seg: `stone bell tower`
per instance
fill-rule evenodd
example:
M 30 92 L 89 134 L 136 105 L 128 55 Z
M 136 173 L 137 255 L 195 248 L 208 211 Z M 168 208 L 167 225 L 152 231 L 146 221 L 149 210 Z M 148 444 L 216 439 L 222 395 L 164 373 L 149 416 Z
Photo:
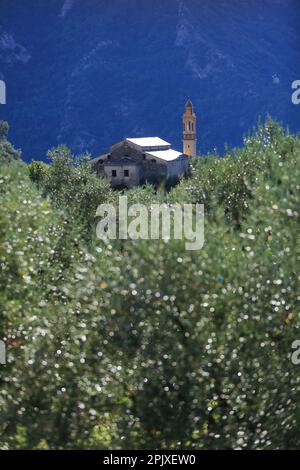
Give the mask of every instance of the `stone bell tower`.
M 192 101 L 191 103 L 190 98 L 185 105 L 185 111 L 183 115 L 183 152 L 184 154 L 192 157 L 196 157 L 197 153 L 196 144 L 197 146 L 196 122 L 196 115 L 194 112 Z

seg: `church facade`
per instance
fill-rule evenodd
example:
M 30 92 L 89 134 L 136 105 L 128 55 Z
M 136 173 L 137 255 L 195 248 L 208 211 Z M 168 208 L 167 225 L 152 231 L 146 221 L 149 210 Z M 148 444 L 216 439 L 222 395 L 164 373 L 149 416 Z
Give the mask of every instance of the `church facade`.
M 164 180 L 174 181 L 182 177 L 187 175 L 189 161 L 189 157 L 196 156 L 196 117 L 190 100 L 187 101 L 183 118 L 183 152 L 177 151 L 171 148 L 171 144 L 158 137 L 127 138 L 116 144 L 112 145 L 109 152 L 92 160 L 93 167 L 99 176 L 105 176 L 109 178 L 112 187 L 118 188 L 130 188 L 150 182 L 158 183 Z

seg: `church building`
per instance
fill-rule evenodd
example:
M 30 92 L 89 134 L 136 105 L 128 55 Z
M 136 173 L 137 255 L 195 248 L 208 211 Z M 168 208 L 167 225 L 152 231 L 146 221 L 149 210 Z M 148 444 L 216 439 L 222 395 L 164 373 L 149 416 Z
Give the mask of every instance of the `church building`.
M 196 157 L 196 116 L 193 110 L 193 105 L 189 99 L 185 107 L 185 112 L 183 116 L 183 152 L 177 151 L 171 148 L 171 144 L 158 137 L 149 137 L 127 138 L 118 143 L 112 145 L 109 152 L 92 160 L 93 167 L 99 176 L 105 176 L 109 178 L 112 187 L 123 188 L 130 188 L 144 184 L 147 182 L 158 183 L 163 180 L 175 181 L 182 177 L 187 175 L 189 161 L 189 157 Z

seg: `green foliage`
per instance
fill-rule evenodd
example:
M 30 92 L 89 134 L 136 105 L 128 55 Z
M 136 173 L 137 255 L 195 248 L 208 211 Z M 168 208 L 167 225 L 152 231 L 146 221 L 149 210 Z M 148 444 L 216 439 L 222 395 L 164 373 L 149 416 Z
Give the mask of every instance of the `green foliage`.
M 95 215 L 98 205 L 105 201 L 110 193 L 109 183 L 106 179 L 97 177 L 93 172 L 88 154 L 75 159 L 69 150 L 66 146 L 60 146 L 55 149 L 49 151 L 48 155 L 51 160 L 51 164 L 43 177 L 43 194 L 50 197 L 56 207 L 64 210 L 68 213 L 72 220 L 76 220 L 82 223 L 84 231 L 91 230 Z
M 0 121 L 0 140 L 3 140 L 7 138 L 7 135 L 9 130 L 9 126 L 7 122 L 5 121 Z
M 48 165 L 41 161 L 37 161 L 33 160 L 28 166 L 29 173 L 30 179 L 39 187 L 41 186 L 46 175 L 48 170 Z
M 28 176 L 28 169 L 19 163 L 1 167 L 0 190 L 0 260 L 1 266 L 0 285 L 1 336 L 8 339 L 8 364 L 0 368 L 0 410 L 1 448 L 84 448 L 88 449 L 151 448 L 242 448 L 256 449 L 299 448 L 300 399 L 300 374 L 290 359 L 292 341 L 299 339 L 299 217 L 300 139 L 287 134 L 270 121 L 252 136 L 247 137 L 243 148 L 222 159 L 211 157 L 195 162 L 191 177 L 166 194 L 149 186 L 127 191 L 128 203 L 179 202 L 204 202 L 206 206 L 205 245 L 201 251 L 185 251 L 185 240 L 125 241 L 92 241 L 93 213 L 100 200 L 117 204 L 118 192 L 111 193 L 105 180 L 95 181 L 85 160 L 76 163 L 66 148 L 60 147 L 51 153 L 53 162 L 42 179 L 43 197 Z M 96 205 L 89 194 L 98 199 Z M 91 235 L 86 244 L 86 232 Z
M 10 161 L 17 160 L 19 159 L 21 155 L 21 151 L 15 149 L 12 145 L 7 139 L 7 135 L 9 131 L 9 126 L 7 122 L 5 121 L 0 121 L 0 164 L 5 163 L 9 163 Z
M 292 152 L 296 141 L 290 136 L 285 134 L 277 123 L 267 120 L 266 125 L 260 125 L 256 132 L 244 140 L 244 147 L 227 154 L 224 158 L 219 158 L 214 154 L 207 157 L 201 157 L 196 160 L 191 170 L 191 177 L 181 182 L 170 194 L 170 201 L 184 200 L 188 202 L 201 203 L 205 204 L 206 214 L 214 217 L 214 206 L 222 205 L 228 220 L 238 227 L 247 213 L 252 196 L 252 190 L 257 182 L 257 177 L 262 171 L 266 175 L 274 169 L 270 167 L 270 160 L 274 153 L 281 155 L 283 159 L 288 152 Z

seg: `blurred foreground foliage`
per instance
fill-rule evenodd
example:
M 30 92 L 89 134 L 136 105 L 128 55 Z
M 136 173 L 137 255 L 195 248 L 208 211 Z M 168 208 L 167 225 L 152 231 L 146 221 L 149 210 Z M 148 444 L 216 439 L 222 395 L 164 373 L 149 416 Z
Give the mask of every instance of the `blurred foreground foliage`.
M 270 120 L 245 139 L 244 147 L 220 158 L 215 155 L 200 158 L 193 163 L 190 178 L 182 181 L 168 193 L 156 192 L 150 186 L 127 191 L 129 203 L 176 202 L 205 203 L 205 245 L 201 251 L 185 251 L 185 240 L 104 242 L 95 238 L 95 210 L 101 202 L 116 202 L 118 193 L 110 191 L 107 181 L 95 177 L 85 156 L 74 163 L 68 148 L 60 147 L 51 151 L 52 166 L 34 162 L 29 167 L 14 158 L 6 158 L 7 149 L 15 154 L 5 136 L 0 143 L 0 264 L 0 335 L 7 343 L 7 365 L 0 367 L 0 412 L 1 448 L 67 449 L 204 448 L 300 448 L 300 368 L 291 362 L 292 342 L 300 338 L 299 295 L 299 220 L 300 138 L 287 133 Z

